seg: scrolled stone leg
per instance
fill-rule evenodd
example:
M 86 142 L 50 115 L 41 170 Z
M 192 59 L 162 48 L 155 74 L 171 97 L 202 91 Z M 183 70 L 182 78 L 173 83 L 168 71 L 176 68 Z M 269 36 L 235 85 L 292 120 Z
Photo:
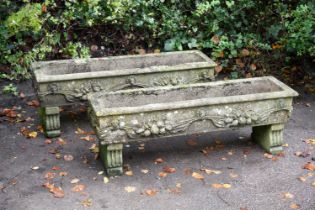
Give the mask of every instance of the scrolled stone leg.
M 118 144 L 100 145 L 100 155 L 104 166 L 106 171 L 109 176 L 113 176 L 122 175 L 123 173 L 123 144 L 119 143 Z
M 50 138 L 59 136 L 61 132 L 60 131 L 60 117 L 59 112 L 60 114 L 59 107 L 41 107 L 40 110 L 41 119 L 43 127 L 44 127 L 45 135 Z
M 283 150 L 282 146 L 283 144 L 283 134 L 284 124 L 271 124 L 273 125 L 258 126 L 253 128 L 252 138 L 259 144 L 268 152 L 272 154 L 276 154 L 282 152 Z

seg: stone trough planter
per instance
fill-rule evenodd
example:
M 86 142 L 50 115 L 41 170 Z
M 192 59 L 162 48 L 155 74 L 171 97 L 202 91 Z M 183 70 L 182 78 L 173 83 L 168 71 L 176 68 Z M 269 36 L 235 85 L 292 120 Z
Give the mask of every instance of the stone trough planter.
M 256 78 L 233 80 L 174 86 L 128 90 L 109 93 L 101 92 L 89 95 L 89 116 L 100 142 L 100 152 L 103 163 L 109 175 L 116 175 L 121 174 L 123 161 L 122 157 L 123 143 L 134 141 L 149 140 L 165 137 L 193 134 L 237 128 L 248 126 L 253 127 L 252 137 L 265 149 L 272 154 L 282 151 L 284 123 L 288 121 L 292 110 L 292 99 L 299 94 L 273 77 Z
M 60 135 L 59 106 L 83 102 L 87 100 L 87 93 L 103 91 L 113 91 L 136 88 L 144 88 L 156 86 L 163 86 L 185 84 L 209 81 L 214 80 L 214 68 L 216 64 L 204 54 L 199 51 L 183 51 L 179 52 L 174 52 L 154 54 L 124 56 L 84 59 L 37 62 L 32 65 L 34 76 L 34 83 L 41 105 L 41 113 L 46 134 L 49 137 L 54 137 Z

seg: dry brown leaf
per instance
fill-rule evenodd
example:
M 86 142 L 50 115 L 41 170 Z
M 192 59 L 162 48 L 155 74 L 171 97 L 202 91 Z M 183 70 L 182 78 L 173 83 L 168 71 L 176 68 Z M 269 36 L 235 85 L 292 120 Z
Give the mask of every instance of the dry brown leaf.
M 193 172 L 192 175 L 192 177 L 196 178 L 194 179 L 203 180 L 204 178 L 204 176 L 196 172 Z
M 62 146 L 67 144 L 66 140 L 62 139 L 63 138 L 58 138 L 57 140 L 57 144 Z
M 46 144 L 51 144 L 52 142 L 52 140 L 51 139 L 47 139 L 43 142 Z
M 163 171 L 167 173 L 175 173 L 176 171 L 176 169 L 172 167 L 166 166 L 164 168 L 163 166 Z
M 93 131 L 88 131 L 90 132 L 86 131 L 82 130 L 84 129 L 78 128 L 77 128 L 75 132 L 76 134 L 81 135 L 93 135 L 96 133 Z
M 59 172 L 59 176 L 64 177 L 62 176 L 67 176 L 68 174 L 68 172 L 62 171 L 63 172 Z
M 290 206 L 291 209 L 299 209 L 300 207 L 300 205 L 295 203 L 292 203 Z
M 313 163 L 310 162 L 306 163 L 303 167 L 303 169 L 312 170 L 310 171 L 315 171 L 315 165 Z
M 84 199 L 86 200 L 81 201 L 81 203 L 84 207 L 88 207 L 92 205 L 92 199 L 88 198 L 89 199 Z
M 62 169 L 58 166 L 54 166 L 53 165 L 52 170 L 59 170 Z
M 213 37 L 212 35 L 211 41 L 215 44 L 219 44 L 220 43 L 220 39 L 219 36 L 215 35 Z
M 32 100 L 28 102 L 27 101 L 27 105 L 35 107 L 39 107 L 40 105 L 39 101 L 37 100 Z
M 223 188 L 228 189 L 232 187 L 231 184 L 226 184 L 228 183 L 221 184 L 215 183 L 211 185 L 213 186 L 211 187 L 218 189 Z
M 89 135 L 88 135 L 84 137 L 80 137 L 80 139 L 86 141 L 90 142 L 95 140 L 95 138 Z
M 250 55 L 250 54 L 249 50 L 245 49 L 242 49 L 241 54 L 241 55 L 245 57 Z
M 62 198 L 66 195 L 65 194 L 61 187 L 57 187 L 53 185 L 55 184 L 49 184 L 51 183 L 47 182 L 44 184 L 42 185 L 49 190 L 49 192 L 53 193 L 54 197 L 58 198 Z
M 67 161 L 71 161 L 75 158 L 71 155 L 69 154 L 65 155 L 64 156 L 64 160 Z
M 217 74 L 221 72 L 223 69 L 224 68 L 220 65 L 216 65 L 218 66 L 215 66 L 215 71 Z
M 250 67 L 251 70 L 253 71 L 257 69 L 257 68 L 256 64 L 251 64 Z
M 133 171 L 129 170 L 125 172 L 125 175 L 129 176 L 133 176 Z
M 165 172 L 161 172 L 157 175 L 159 175 L 159 177 L 163 177 L 163 178 L 167 176 L 167 173 Z
M 270 159 L 274 158 L 273 157 L 273 155 L 269 153 L 264 153 L 264 157 Z
M 244 64 L 240 58 L 237 58 L 235 61 L 237 65 L 241 68 L 244 68 L 245 66 L 245 62 Z
M 146 191 L 145 189 L 145 194 L 149 196 L 155 196 L 157 194 L 157 190 L 153 189 L 147 189 Z
M 73 187 L 72 187 L 71 191 L 74 192 L 80 192 L 84 190 L 85 189 L 85 185 L 81 184 L 77 184 Z
M 49 179 L 53 179 L 56 175 L 56 173 L 52 172 L 48 172 L 44 175 L 45 179 L 51 180 Z
M 155 164 L 159 164 L 164 162 L 165 161 L 161 158 L 156 158 L 155 160 Z

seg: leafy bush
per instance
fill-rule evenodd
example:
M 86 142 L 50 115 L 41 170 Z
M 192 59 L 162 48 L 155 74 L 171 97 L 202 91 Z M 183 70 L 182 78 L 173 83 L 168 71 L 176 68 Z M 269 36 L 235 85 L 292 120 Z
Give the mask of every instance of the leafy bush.
M 35 0 L 8 0 L 0 4 L 0 77 L 12 79 L 29 78 L 28 66 L 35 60 L 75 58 L 113 54 L 124 54 L 132 52 L 136 48 L 143 48 L 150 49 L 161 48 L 166 51 L 190 49 L 201 49 L 214 59 L 219 61 L 222 66 L 227 66 L 232 58 L 239 57 L 243 49 L 247 49 L 256 55 L 260 53 L 277 49 L 287 53 L 287 56 L 306 56 L 314 59 L 315 55 L 314 39 L 315 29 L 315 15 L 314 0 L 304 0 L 300 1 L 292 0 L 286 1 L 276 0 L 272 1 L 254 0 L 161 0 L 110 0 L 106 1 L 98 0 L 47 0 L 43 1 Z M 104 47 L 97 51 L 104 51 L 99 54 L 94 54 L 95 49 L 89 47 L 96 44 Z

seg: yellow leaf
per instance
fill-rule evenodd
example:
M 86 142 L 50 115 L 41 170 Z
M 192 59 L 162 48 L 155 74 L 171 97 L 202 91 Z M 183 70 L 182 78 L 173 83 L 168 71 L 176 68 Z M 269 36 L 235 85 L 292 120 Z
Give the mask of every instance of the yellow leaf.
M 215 183 L 211 185 L 213 186 L 211 187 L 218 189 L 223 188 L 223 186 L 224 185 Z
M 157 190 L 153 189 L 147 189 L 146 191 L 145 189 L 145 194 L 149 196 L 155 196 L 157 194 Z
M 295 196 L 294 195 L 288 192 L 287 192 L 283 194 L 283 197 L 286 199 L 291 199 Z
M 129 170 L 124 173 L 128 176 L 133 176 L 133 171 Z
M 109 181 L 108 177 L 104 176 L 103 179 L 104 184 L 107 184 Z
M 126 189 L 124 190 L 128 192 L 128 193 L 136 191 L 136 187 L 131 186 L 127 186 L 123 189 Z
M 31 131 L 33 132 L 29 132 L 27 136 L 29 138 L 36 138 L 37 136 L 37 132 L 35 131 Z
M 300 207 L 300 205 L 295 203 L 292 203 L 290 206 L 291 209 L 299 209 Z
M 88 207 L 92 205 L 92 199 L 88 199 L 90 198 L 86 199 L 82 201 L 81 202 L 82 205 L 86 207 Z
M 223 184 L 223 188 L 227 188 L 226 189 L 233 187 L 229 184 Z
M 146 174 L 150 171 L 147 169 L 141 169 L 141 172 L 145 174 Z
M 193 172 L 192 175 L 192 177 L 196 178 L 194 179 L 202 180 L 205 178 L 200 174 L 196 172 Z
M 315 180 L 314 183 L 313 181 L 311 185 L 314 187 L 315 187 Z

